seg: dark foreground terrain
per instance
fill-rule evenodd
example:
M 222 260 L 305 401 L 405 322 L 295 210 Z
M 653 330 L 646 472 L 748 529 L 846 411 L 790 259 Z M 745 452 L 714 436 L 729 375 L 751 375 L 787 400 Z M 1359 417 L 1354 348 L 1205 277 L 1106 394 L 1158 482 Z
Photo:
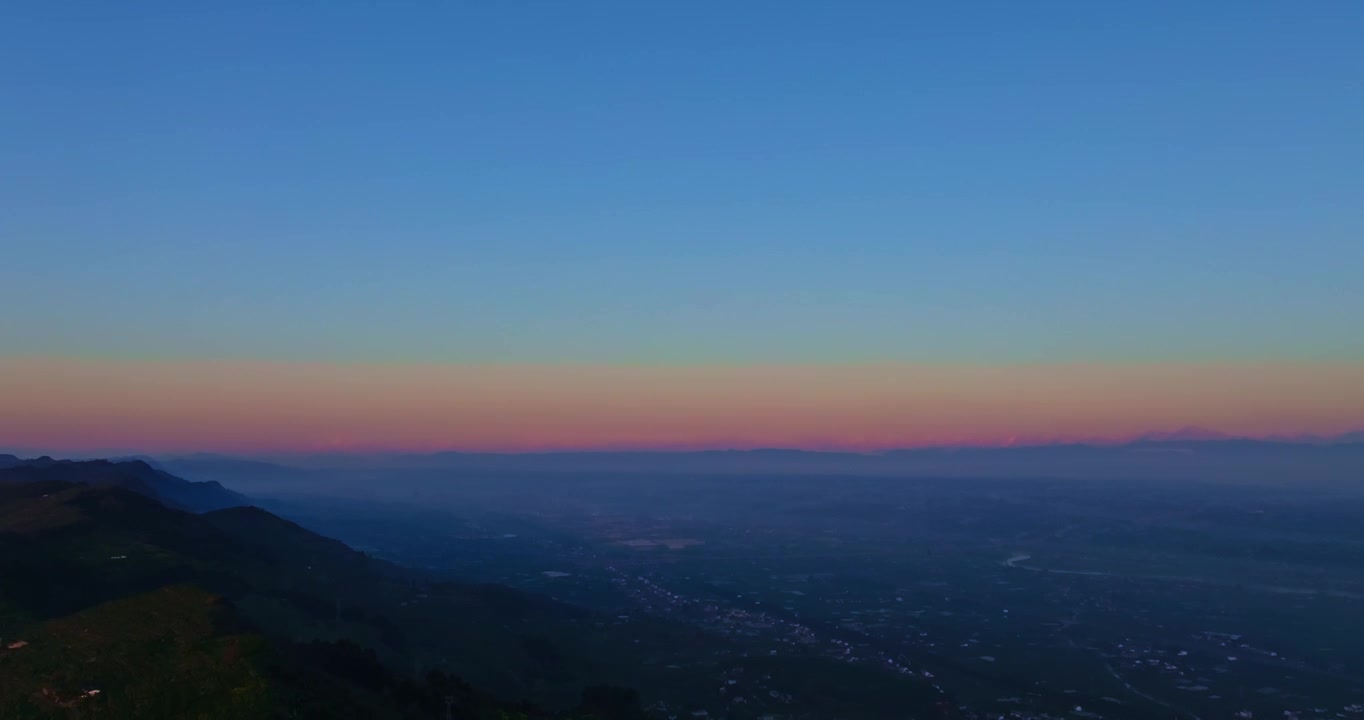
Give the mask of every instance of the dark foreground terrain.
M 229 507 L 198 514 L 166 506 L 154 487 L 136 480 L 149 469 L 140 463 L 58 463 L 43 461 L 0 470 L 0 718 L 445 718 L 642 717 L 633 691 L 586 685 L 594 667 L 592 658 L 567 655 L 542 630 L 589 624 L 581 611 L 503 587 L 428 582 L 420 575 L 374 559 L 255 507 Z M 506 691 L 496 696 L 444 671 L 436 647 L 460 658 L 460 667 L 481 668 Z M 549 709 L 511 700 L 527 687 L 551 688 L 561 707 Z

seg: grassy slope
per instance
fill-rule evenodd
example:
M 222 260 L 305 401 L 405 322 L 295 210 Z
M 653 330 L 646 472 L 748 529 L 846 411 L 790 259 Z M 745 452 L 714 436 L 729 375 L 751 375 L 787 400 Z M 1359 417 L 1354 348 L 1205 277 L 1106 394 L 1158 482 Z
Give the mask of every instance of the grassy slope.
M 488 669 L 492 678 L 512 677 L 512 689 L 555 682 L 576 692 L 588 681 L 580 658 L 523 642 L 533 627 L 560 623 L 568 609 L 507 591 L 457 586 L 422 587 L 419 578 L 257 509 L 231 509 L 200 516 L 172 510 L 136 493 L 116 488 L 41 483 L 0 488 L 0 638 L 28 640 L 28 646 L 0 654 L 0 717 L 427 717 L 444 710 L 445 696 L 455 697 L 464 717 L 512 717 L 536 714 L 532 708 L 515 708 L 431 669 L 438 665 Z M 417 638 L 419 615 L 402 615 L 404 598 L 414 598 L 420 590 L 439 627 Z M 427 657 L 418 680 L 398 680 L 379 661 L 403 668 L 437 648 L 456 659 Z M 300 715 L 278 715 L 282 707 Z M 82 697 L 92 687 L 102 692 Z
M 266 642 L 258 635 L 234 632 L 224 627 L 231 613 L 216 597 L 190 586 L 175 586 L 103 604 L 63 618 L 42 623 L 24 635 L 25 647 L 0 651 L 0 717 L 13 718 L 70 717 L 264 718 L 270 716 L 271 692 L 266 676 Z

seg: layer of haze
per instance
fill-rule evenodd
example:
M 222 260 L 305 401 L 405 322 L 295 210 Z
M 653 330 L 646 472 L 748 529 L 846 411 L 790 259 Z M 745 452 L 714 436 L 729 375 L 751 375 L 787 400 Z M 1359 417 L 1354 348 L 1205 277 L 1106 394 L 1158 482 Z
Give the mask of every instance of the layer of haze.
M 93 358 L 439 363 L 726 365 L 889 363 L 1364 361 L 1364 215 L 1364 42 L 1364 2 L 939 3 L 839 2 L 192 3 L 19 2 L 0 9 L 0 353 Z M 223 385 L 201 411 L 236 433 L 246 421 Z M 402 426 L 373 441 L 436 442 L 381 408 L 368 413 Z M 1114 411 L 1136 419 L 1148 411 L 1140 395 L 1113 394 Z M 686 418 L 677 439 L 729 438 L 735 427 L 694 428 Z M 826 434 L 793 421 L 770 429 L 770 441 Z M 1051 418 L 1006 432 L 1082 431 Z M 605 436 L 604 416 L 592 416 L 578 433 L 593 443 Z M 1011 407 L 1021 389 L 1006 382 L 988 402 Z M 653 425 L 627 428 L 631 440 L 672 435 Z M 1275 418 L 1260 414 L 1244 422 L 1274 424 L 1298 413 L 1290 402 Z M 995 434 L 944 420 L 946 436 Z M 497 425 L 480 444 L 511 443 L 512 429 Z M 533 425 L 522 442 L 565 438 Z
M 1329 434 L 1358 429 L 1364 414 L 1364 368 L 1357 364 L 1181 364 L 988 366 L 906 365 L 698 367 L 345 365 L 232 361 L 119 362 L 0 358 L 0 437 L 12 446 L 89 450 L 123 448 L 151 451 L 215 450 L 237 452 L 404 450 L 523 450 L 609 448 L 793 447 L 865 449 L 946 444 L 999 444 L 1072 439 L 1122 439 L 1155 429 L 1197 424 L 1240 435 Z

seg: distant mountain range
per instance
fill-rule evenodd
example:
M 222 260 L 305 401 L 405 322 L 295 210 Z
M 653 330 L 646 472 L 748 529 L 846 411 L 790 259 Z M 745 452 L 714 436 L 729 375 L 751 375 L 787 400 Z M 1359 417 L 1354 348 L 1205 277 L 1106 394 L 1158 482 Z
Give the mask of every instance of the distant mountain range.
M 245 489 L 254 485 L 307 485 L 324 482 L 336 472 L 382 472 L 389 469 L 474 470 L 481 472 L 567 472 L 872 473 L 876 475 L 1053 475 L 1072 475 L 1072 470 L 1098 470 L 1098 475 L 1142 475 L 1144 469 L 1132 464 L 1133 453 L 1149 454 L 1164 451 L 1206 458 L 1268 454 L 1280 457 L 1298 452 L 1310 458 L 1351 457 L 1364 447 L 1364 429 L 1337 435 L 1285 435 L 1250 438 L 1192 425 L 1168 431 L 1154 431 L 1125 440 L 1088 439 L 1065 442 L 1016 442 L 1001 446 L 941 446 L 869 451 L 778 449 L 719 450 L 577 450 L 536 453 L 489 453 L 453 450 L 430 453 L 339 453 L 240 455 L 205 453 L 127 456 L 122 462 L 135 462 L 199 481 L 215 481 Z M 1068 465 L 1083 458 L 1090 461 L 1106 458 L 1115 465 L 1072 468 Z M 0 455 L 0 468 L 19 460 L 12 455 Z M 1322 464 L 1308 472 L 1316 476 L 1331 470 Z M 1022 464 L 1024 460 L 1047 460 L 1049 465 Z M 239 505 L 240 500 L 220 500 L 228 505 Z M 173 492 L 163 492 L 174 503 Z M 1267 475 L 1257 469 L 1251 476 Z M 1187 463 L 1189 472 L 1200 472 Z
M 447 478 L 515 473 L 581 474 L 620 473 L 671 475 L 845 475 L 923 477 L 1046 477 L 1101 480 L 1107 478 L 1233 482 L 1264 484 L 1335 484 L 1364 482 L 1364 431 L 1330 438 L 1243 439 L 1196 427 L 1150 434 L 1129 442 L 1020 445 L 1008 447 L 954 447 L 918 448 L 869 453 L 774 449 L 697 451 L 555 452 L 513 454 L 453 452 L 280 456 L 266 460 L 206 454 L 168 456 L 156 460 L 160 467 L 190 479 L 217 481 L 234 488 L 263 495 L 322 494 L 386 486 L 414 489 L 417 483 L 432 483 Z
M 869 453 L 784 449 L 680 451 L 590 451 L 505 454 L 459 452 L 283 455 L 270 457 L 242 457 L 204 453 L 156 457 L 138 456 L 92 466 L 81 473 L 98 470 L 98 482 L 126 487 L 179 508 L 200 511 L 246 504 L 248 499 L 225 487 L 259 495 L 326 494 L 348 484 L 353 488 L 382 483 L 400 473 L 422 473 L 427 477 L 514 473 L 781 474 L 970 477 L 1048 477 L 1090 479 L 1118 478 L 1273 483 L 1350 483 L 1364 480 L 1364 429 L 1331 437 L 1299 436 L 1262 439 L 1239 438 L 1207 428 L 1190 427 L 1150 433 L 1126 442 L 1085 442 L 982 447 L 913 448 Z M 67 462 L 44 457 L 30 460 L 0 454 L 0 480 L 62 479 Z

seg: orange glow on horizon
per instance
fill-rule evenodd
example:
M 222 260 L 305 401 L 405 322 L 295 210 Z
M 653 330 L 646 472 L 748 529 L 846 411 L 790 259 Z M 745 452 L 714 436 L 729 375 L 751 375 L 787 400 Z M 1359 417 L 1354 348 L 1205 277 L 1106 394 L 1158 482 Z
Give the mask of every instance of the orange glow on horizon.
M 21 357 L 0 360 L 0 446 L 73 450 L 136 449 L 151 452 L 434 451 L 438 450 L 509 451 L 784 447 L 865 450 L 936 445 L 997 445 L 1060 441 L 1123 439 L 1154 431 L 1194 425 L 1245 436 L 1339 433 L 1364 428 L 1364 366 L 1345 363 L 1068 364 L 991 366 L 889 364 L 825 366 L 736 366 L 730 367 L 353 365 L 243 361 L 111 361 Z

